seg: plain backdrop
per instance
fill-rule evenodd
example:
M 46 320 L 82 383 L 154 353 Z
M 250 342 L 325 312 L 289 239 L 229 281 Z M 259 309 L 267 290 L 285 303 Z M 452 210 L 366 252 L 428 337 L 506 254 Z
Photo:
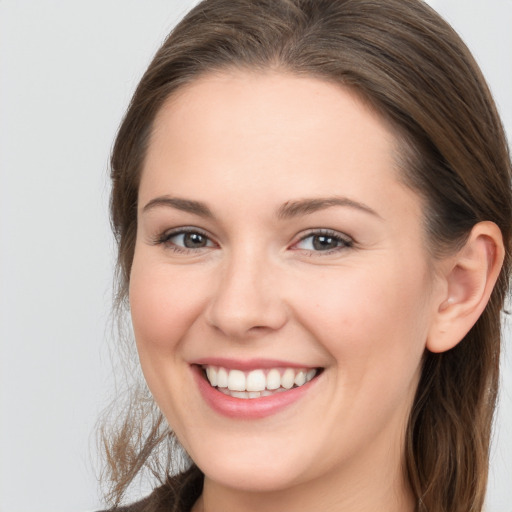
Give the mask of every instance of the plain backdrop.
M 112 395 L 111 367 L 108 348 L 111 287 L 114 250 L 108 219 L 108 158 L 115 132 L 137 82 L 167 32 L 196 1 L 167 0 L 0 0 L 0 408 L 0 512 L 86 512 L 101 506 L 94 466 L 96 455 L 93 432 L 98 413 Z M 512 131 L 512 0 L 430 0 L 432 4 L 456 27 L 473 51 L 492 87 L 510 138 Z M 509 324 L 503 361 L 503 384 L 494 439 L 491 477 L 488 498 L 488 512 L 512 512 L 512 350 Z

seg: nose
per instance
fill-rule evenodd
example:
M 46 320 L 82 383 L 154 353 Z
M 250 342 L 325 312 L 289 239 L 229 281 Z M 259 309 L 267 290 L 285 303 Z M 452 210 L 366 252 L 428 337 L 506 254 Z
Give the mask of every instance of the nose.
M 215 292 L 208 305 L 206 312 L 207 323 L 228 337 L 235 339 L 242 339 L 256 335 L 277 331 L 287 322 L 287 309 L 282 297 L 279 285 L 279 270 L 263 255 L 255 250 L 246 250 L 237 254 L 233 254 L 223 262 L 222 270 L 218 273 Z

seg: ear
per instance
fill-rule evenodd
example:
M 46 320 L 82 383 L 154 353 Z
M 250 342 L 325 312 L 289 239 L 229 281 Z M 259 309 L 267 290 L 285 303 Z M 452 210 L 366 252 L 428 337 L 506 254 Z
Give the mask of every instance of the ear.
M 474 226 L 468 239 L 463 248 L 454 255 L 447 257 L 441 264 L 441 291 L 435 305 L 434 320 L 431 325 L 426 345 L 427 350 L 437 353 L 447 351 L 459 343 L 474 325 L 486 307 L 492 291 L 500 272 L 503 262 L 505 253 L 500 229 L 492 222 L 487 221 L 478 223 Z

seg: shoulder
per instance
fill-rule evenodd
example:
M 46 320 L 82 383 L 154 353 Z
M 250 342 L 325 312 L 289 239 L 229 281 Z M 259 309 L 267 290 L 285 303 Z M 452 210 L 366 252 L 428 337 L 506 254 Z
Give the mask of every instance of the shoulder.
M 172 511 L 181 512 L 189 512 L 202 491 L 203 479 L 202 473 L 194 466 L 186 472 L 167 479 L 166 483 L 156 489 L 148 496 L 132 504 L 105 510 L 97 512 L 168 512 Z
M 163 486 L 156 489 L 148 496 L 137 502 L 127 505 L 107 509 L 97 512 L 157 512 L 161 509 L 163 504 L 162 502 L 163 494 L 165 494 Z M 172 503 L 167 501 L 167 511 Z

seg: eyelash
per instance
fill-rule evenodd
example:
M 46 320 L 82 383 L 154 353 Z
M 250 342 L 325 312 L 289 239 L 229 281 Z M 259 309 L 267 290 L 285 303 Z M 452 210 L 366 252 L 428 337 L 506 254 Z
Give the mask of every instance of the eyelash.
M 167 231 L 161 234 L 155 241 L 155 245 L 163 245 L 167 248 L 177 253 L 186 253 L 195 252 L 201 249 L 206 248 L 212 247 L 212 245 L 208 245 L 204 247 L 194 248 L 189 248 L 181 246 L 171 242 L 171 239 L 180 235 L 195 234 L 205 238 L 208 243 L 213 243 L 209 235 L 202 231 L 197 228 L 178 228 L 171 231 Z
M 328 255 L 354 247 L 354 240 L 351 238 L 338 232 L 326 229 L 318 229 L 310 232 L 301 238 L 294 246 L 299 244 L 310 238 L 320 237 L 324 237 L 332 240 L 339 245 L 333 248 L 325 250 L 318 250 L 302 249 L 311 255 Z M 293 249 L 296 250 L 302 250 L 300 249 Z
M 309 255 L 329 255 L 353 247 L 354 243 L 353 239 L 347 236 L 335 231 L 324 229 L 316 229 L 303 236 L 300 240 L 292 245 L 292 250 L 300 250 L 304 251 Z M 178 228 L 174 230 L 162 233 L 155 241 L 155 245 L 163 245 L 177 253 L 188 253 L 215 246 L 209 235 L 203 231 L 196 228 Z M 332 240 L 339 245 L 333 248 L 325 250 L 298 249 L 294 247 L 307 240 L 316 237 L 324 237 Z M 182 235 L 184 236 L 188 234 L 195 234 L 205 238 L 208 245 L 203 247 L 189 248 L 178 245 L 170 241 L 173 238 Z

